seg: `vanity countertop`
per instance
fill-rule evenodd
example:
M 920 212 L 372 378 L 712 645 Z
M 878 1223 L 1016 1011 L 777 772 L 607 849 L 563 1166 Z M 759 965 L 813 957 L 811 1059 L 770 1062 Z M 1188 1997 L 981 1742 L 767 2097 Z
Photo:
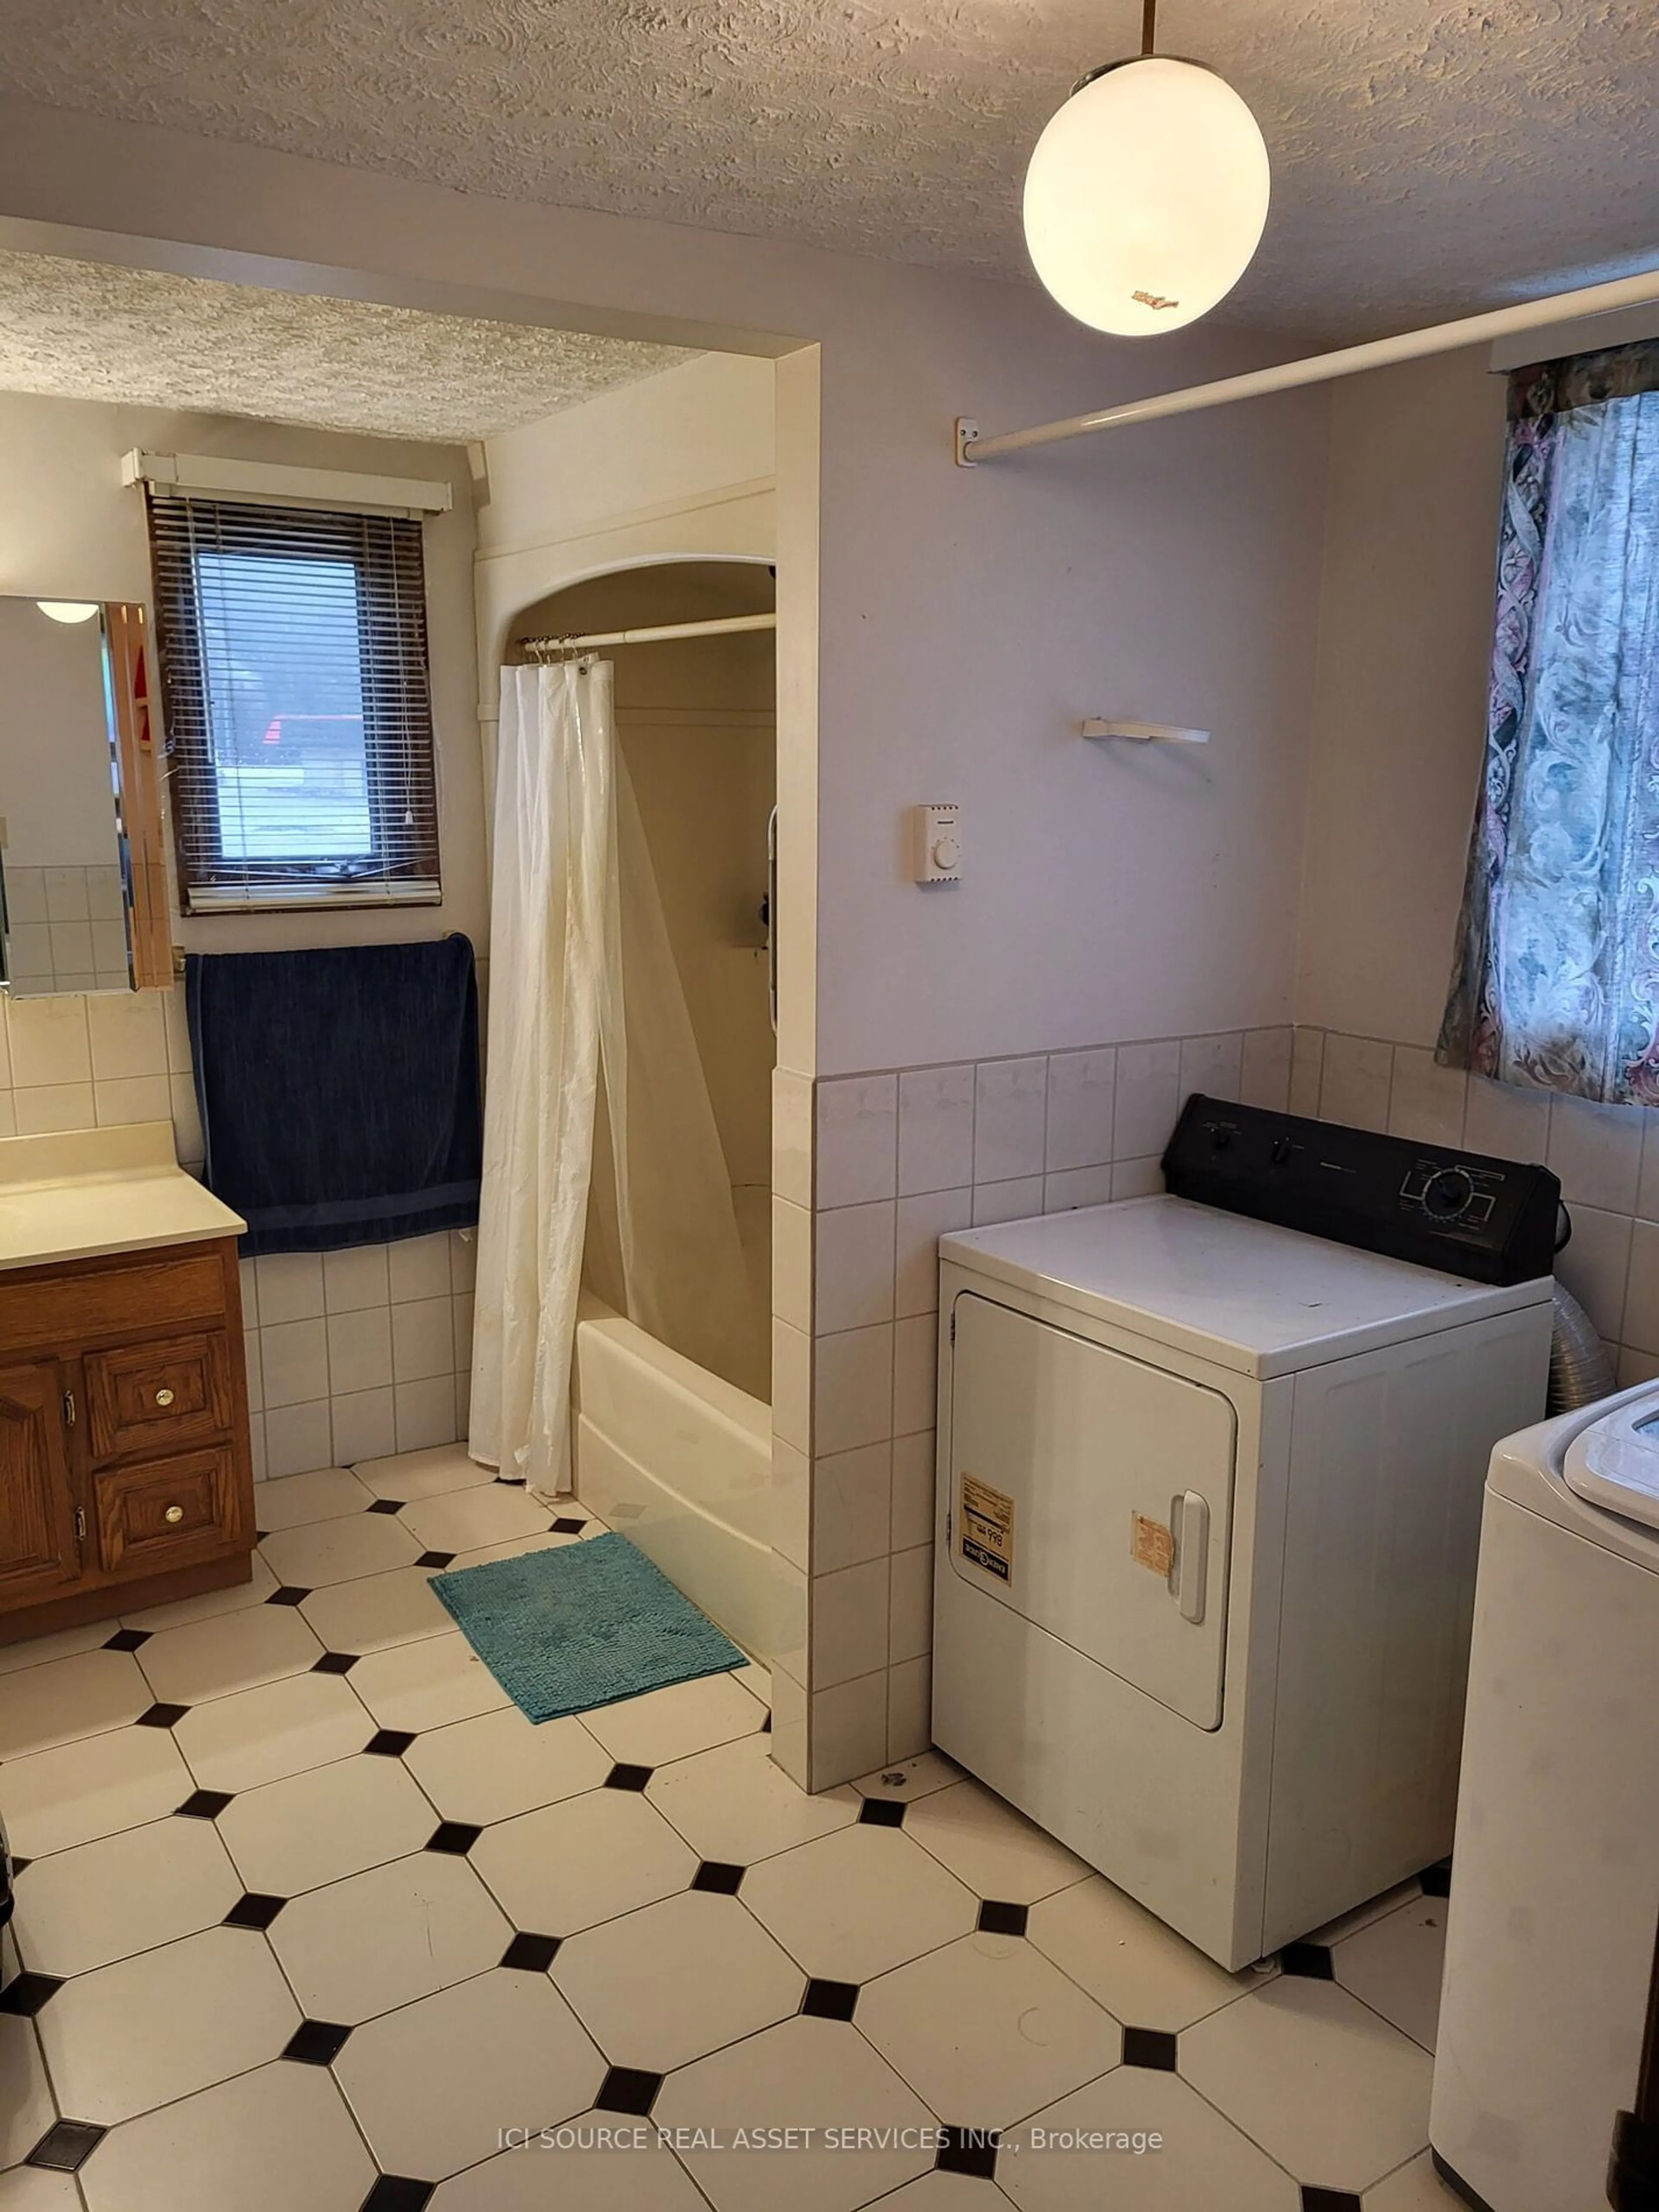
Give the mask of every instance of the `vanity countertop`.
M 122 1127 L 0 1139 L 0 1271 L 240 1236 L 246 1222 L 176 1164 L 172 1124 L 156 1121 Z

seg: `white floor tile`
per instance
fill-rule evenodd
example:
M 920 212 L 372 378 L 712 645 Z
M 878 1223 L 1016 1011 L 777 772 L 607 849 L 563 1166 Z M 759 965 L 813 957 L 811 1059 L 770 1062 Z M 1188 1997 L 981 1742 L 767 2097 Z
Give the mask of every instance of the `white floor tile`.
M 545 1531 L 540 1534 L 518 1538 L 457 1553 L 451 1563 L 454 1571 L 501 1559 L 521 1557 L 529 1552 L 555 1548 L 581 1540 L 577 1535 Z
M 333 1468 L 268 1480 L 258 1485 L 255 1496 L 257 1525 L 269 1533 L 367 1510 L 374 1495 L 347 1469 Z
M 293 1607 L 264 1605 L 227 1613 L 153 1635 L 136 1656 L 157 1701 L 191 1705 L 307 1671 L 322 1654 L 323 1645 Z
M 611 2063 L 664 2074 L 799 2011 L 806 1978 L 733 1896 L 688 1890 L 574 1937 L 562 1945 L 551 1967 L 552 1977 Z
M 472 1863 L 518 1928 L 563 1937 L 686 1887 L 697 1864 L 693 1854 L 640 1792 L 602 1788 L 489 1828 L 472 1848 Z
M 495 1471 L 470 1459 L 465 1443 L 449 1443 L 357 1463 L 352 1471 L 378 1496 L 408 1502 L 495 1482 Z
M 1224 2212 L 1299 2212 L 1300 2193 L 1295 2182 L 1174 2074 L 1124 2066 L 1052 2106 L 1014 2134 L 1020 2149 L 1005 2148 L 998 2160 L 998 2180 L 1022 2212 L 1094 2212 L 1109 2204 L 1114 2212 L 1176 2212 L 1176 2208 L 1224 2208 Z M 1038 2148 L 1030 2140 L 1034 2127 L 1115 2137 L 1161 2137 L 1159 2148 Z
M 1026 1932 L 1031 1943 L 1125 2025 L 1176 2033 L 1263 1984 L 1264 1977 L 1250 1972 L 1231 1976 L 1103 1878 L 1095 1876 L 1041 1900 L 1030 1909 Z
M 195 1784 L 167 1730 L 130 1726 L 9 1762 L 0 1768 L 0 1804 L 13 1854 L 32 1860 L 162 1818 L 190 1796 Z
M 1085 1877 L 1091 1869 L 1018 1812 L 974 1781 L 964 1781 L 923 1797 L 906 1817 L 906 1832 L 939 1859 L 980 1898 L 1028 1904 Z
M 242 1887 L 210 1821 L 166 1819 L 33 1862 L 17 1879 L 15 1923 L 21 1954 L 32 1970 L 65 1978 L 216 1925 L 242 1893 Z
M 0 2212 L 82 2212 L 82 2201 L 73 2176 L 37 2168 L 19 2166 L 0 2175 Z
M 963 1771 L 941 1753 L 930 1750 L 872 1771 L 851 1784 L 861 1796 L 909 1802 L 963 1780 Z
M 120 1626 L 155 1632 L 264 1603 L 277 1586 L 276 1576 L 256 1551 L 252 1556 L 249 1579 L 188 1599 L 175 1601 L 137 1613 L 123 1614 Z
M 515 1706 L 509 1706 L 422 1734 L 404 1754 L 404 1763 L 445 1819 L 485 1826 L 600 1786 L 613 1763 L 574 1717 L 532 1725 Z
M 94 1650 L 17 1671 L 6 1677 L 6 1691 L 0 1701 L 0 1759 L 7 1760 L 131 1723 L 155 1700 L 133 1656 L 125 1652 Z
M 384 2172 L 440 2180 L 497 2152 L 503 2126 L 551 2126 L 587 2108 L 605 2077 L 605 2062 L 564 2000 L 543 1973 L 498 1969 L 369 2022 L 352 2037 L 335 2063 L 336 2076 Z
M 422 1850 L 438 1824 L 430 1803 L 397 1759 L 375 1755 L 343 1759 L 236 1796 L 217 1817 L 218 1831 L 247 1891 L 288 1899 Z
M 315 1590 L 299 1608 L 327 1650 L 359 1655 L 453 1630 L 453 1620 L 430 1589 L 431 1570 L 412 1565 Z
M 1434 2169 L 1431 2153 L 1426 2150 L 1363 2194 L 1364 2212 L 1467 2212 L 1462 2199 L 1439 2179 Z
M 708 2203 L 670 2152 L 656 2145 L 654 2121 L 635 2123 L 629 2115 L 595 2112 L 576 2116 L 560 2133 L 572 2147 L 532 2145 L 522 2150 L 507 2151 L 440 2186 L 428 2212 L 547 2212 L 554 2204 L 569 2208 L 569 2212 L 708 2212 Z M 596 2131 L 629 2132 L 630 2148 L 599 2148 L 593 2141 Z
M 32 2150 L 58 2118 L 32 2021 L 21 2016 L 0 2014 L 0 2169 L 17 2165 Z
M 280 2061 L 128 2123 L 104 2139 L 79 2175 L 89 2212 L 342 2212 L 362 2204 L 375 2179 L 375 2169 L 328 2069 Z
M 708 2128 L 728 2138 L 738 2127 L 869 2128 L 908 2132 L 919 2147 L 831 2151 L 821 2146 L 791 2153 L 720 2149 L 686 2152 L 684 2162 L 718 2212 L 774 2212 L 784 2203 L 794 2212 L 845 2212 L 868 2204 L 933 2165 L 934 2149 L 925 2146 L 934 2118 L 850 2024 L 799 2015 L 672 2074 L 659 2094 L 651 2117 L 661 2127 Z
M 313 1589 L 412 1565 L 423 1547 L 396 1516 L 366 1512 L 277 1531 L 267 1538 L 260 1548 L 266 1563 L 285 1587 Z
M 810 1975 L 859 1984 L 969 1932 L 975 1925 L 979 1903 L 965 1887 L 900 1829 L 861 1823 L 765 1861 L 750 1869 L 742 1888 L 743 1901 Z
M 270 1940 L 307 2017 L 346 2023 L 361 2022 L 495 1966 L 513 1933 L 465 1858 L 425 1850 L 301 1896 L 286 1907 L 270 1929 Z
M 343 1677 L 307 1673 L 193 1708 L 174 1726 L 174 1740 L 201 1787 L 237 1793 L 363 1750 L 376 1725 Z
M 112 2125 L 277 2058 L 301 2016 L 267 1942 L 254 1930 L 216 1927 L 77 1978 L 56 1994 L 40 2015 L 41 2044 L 62 2110 L 77 2118 Z
M 1363 2191 L 1426 2145 L 1431 2062 L 1421 2049 L 1334 1984 L 1297 1977 L 1284 1977 L 1197 2024 L 1182 2037 L 1181 2072 L 1212 2104 L 1304 2184 L 1335 2190 Z
M 510 1703 L 507 1695 L 463 1635 L 453 1630 L 449 1634 L 388 1647 L 362 1658 L 349 1676 L 354 1691 L 383 1728 L 417 1732 L 472 1717 Z
M 110 1620 L 90 1623 L 47 1636 L 33 1638 L 0 1646 L 0 1676 L 99 1648 L 114 1632 L 115 1622 Z
M 1118 2024 L 1020 1938 L 974 1935 L 868 1984 L 860 1996 L 856 2021 L 861 2031 L 936 2113 L 953 2124 L 983 2128 L 1009 2126 L 1118 2064 L 1121 2039 Z
M 422 1548 L 457 1553 L 519 1538 L 546 1533 L 551 1515 L 527 1490 L 492 1482 L 406 1503 L 398 1518 L 412 1531 Z
M 1336 1981 L 1428 2051 L 1434 2051 L 1445 1947 L 1447 1905 L 1445 1900 L 1427 1896 L 1407 1905 L 1340 1942 L 1333 1948 L 1333 1967 Z
M 881 2212 L 999 2212 L 1008 2201 L 992 2181 L 936 2168 L 880 2200 Z
M 861 1800 L 846 1786 L 808 1797 L 770 1758 L 766 1737 L 748 1736 L 665 1768 L 653 1776 L 646 1794 L 702 1858 L 745 1865 L 857 1821 Z
M 582 1722 L 616 1761 L 658 1767 L 761 1729 L 766 1710 L 732 1674 L 719 1674 L 672 1685 L 586 1713 Z

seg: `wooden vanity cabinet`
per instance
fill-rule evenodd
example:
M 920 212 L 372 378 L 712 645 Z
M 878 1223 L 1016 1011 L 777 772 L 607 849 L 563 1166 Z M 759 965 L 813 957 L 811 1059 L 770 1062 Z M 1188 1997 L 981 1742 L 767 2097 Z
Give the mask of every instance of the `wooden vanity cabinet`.
M 252 1480 L 236 1243 L 228 1238 L 0 1273 L 0 1644 L 248 1579 L 254 1538 Z

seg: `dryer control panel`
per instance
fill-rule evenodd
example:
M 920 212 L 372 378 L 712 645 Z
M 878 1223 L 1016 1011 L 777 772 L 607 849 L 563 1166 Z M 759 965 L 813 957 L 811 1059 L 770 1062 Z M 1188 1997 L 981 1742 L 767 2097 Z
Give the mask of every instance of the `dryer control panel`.
M 1162 1163 L 1167 1188 L 1173 1194 L 1480 1282 L 1506 1285 L 1548 1275 L 1566 1231 L 1559 1180 L 1548 1169 L 1419 1144 L 1407 1139 L 1193 1094 L 1188 1099 Z

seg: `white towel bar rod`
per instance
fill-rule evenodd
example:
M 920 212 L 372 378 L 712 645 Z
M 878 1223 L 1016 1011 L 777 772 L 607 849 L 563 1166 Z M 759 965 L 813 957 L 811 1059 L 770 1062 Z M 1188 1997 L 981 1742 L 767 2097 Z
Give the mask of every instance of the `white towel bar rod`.
M 774 611 L 714 619 L 620 629 L 605 633 L 532 638 L 520 641 L 526 652 L 550 653 L 559 652 L 579 653 L 605 647 L 775 629 L 778 618 Z
M 1222 380 L 1125 403 L 1029 428 L 982 437 L 972 418 L 958 418 L 956 427 L 956 459 L 963 466 L 1126 425 L 1198 410 L 1365 372 L 1595 314 L 1659 301 L 1659 269 L 1642 273 Z

